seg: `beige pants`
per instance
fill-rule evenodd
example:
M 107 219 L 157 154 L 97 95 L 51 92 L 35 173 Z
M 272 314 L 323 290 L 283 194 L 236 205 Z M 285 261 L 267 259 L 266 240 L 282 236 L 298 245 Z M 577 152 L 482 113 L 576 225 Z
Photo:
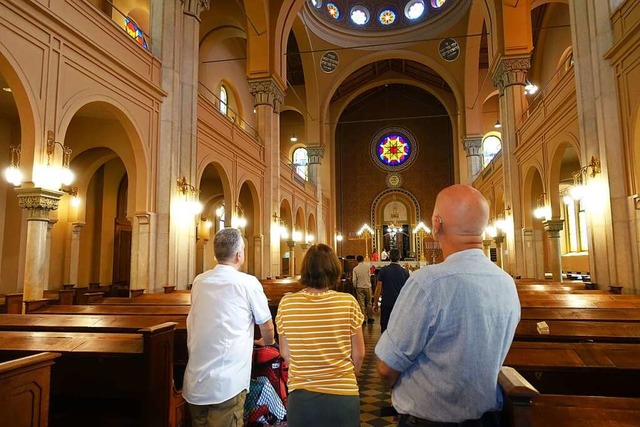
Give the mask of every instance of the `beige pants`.
M 243 420 L 243 412 L 244 404 L 247 392 L 244 389 L 242 392 L 228 400 L 219 404 L 203 405 L 195 405 L 189 404 L 193 427 L 241 427 L 244 425 Z
M 356 288 L 357 296 L 357 300 L 360 306 L 362 312 L 366 319 L 373 319 L 371 303 L 372 295 L 372 288 Z

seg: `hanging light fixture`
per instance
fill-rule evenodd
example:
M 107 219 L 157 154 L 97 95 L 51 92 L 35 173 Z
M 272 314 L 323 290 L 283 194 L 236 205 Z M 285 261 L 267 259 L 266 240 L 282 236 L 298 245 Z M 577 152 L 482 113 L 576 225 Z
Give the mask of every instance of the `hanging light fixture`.
M 298 140 L 297 135 L 296 137 L 295 131 L 290 138 L 290 141 L 293 142 L 297 142 Z
M 499 119 L 498 119 L 494 125 L 494 128 L 498 129 L 501 128 L 501 123 Z

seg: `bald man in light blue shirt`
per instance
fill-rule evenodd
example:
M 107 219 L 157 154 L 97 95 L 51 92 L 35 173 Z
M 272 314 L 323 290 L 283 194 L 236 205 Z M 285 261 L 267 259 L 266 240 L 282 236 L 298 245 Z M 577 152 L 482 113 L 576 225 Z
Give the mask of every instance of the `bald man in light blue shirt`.
M 482 235 L 488 221 L 488 203 L 481 193 L 469 186 L 455 185 L 441 191 L 437 198 L 432 219 L 433 236 L 439 241 L 445 258 L 444 262 L 418 271 L 410 277 L 400 294 L 390 318 L 388 330 L 382 335 L 375 349 L 379 362 L 378 369 L 385 383 L 392 387 L 392 403 L 400 415 L 398 426 L 450 426 L 465 422 L 465 426 L 495 426 L 495 411 L 501 409 L 502 402 L 497 380 L 498 374 L 512 341 L 520 315 L 520 305 L 515 285 L 512 278 L 488 259 L 482 251 Z

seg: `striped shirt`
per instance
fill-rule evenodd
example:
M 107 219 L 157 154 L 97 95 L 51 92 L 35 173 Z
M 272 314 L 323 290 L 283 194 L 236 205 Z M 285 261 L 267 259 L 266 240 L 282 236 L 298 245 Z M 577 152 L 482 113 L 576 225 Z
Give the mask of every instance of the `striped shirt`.
M 289 348 L 290 358 L 288 387 L 290 391 L 301 389 L 320 393 L 340 395 L 359 395 L 358 387 L 351 356 L 351 338 L 361 326 L 364 318 L 356 300 L 349 294 L 332 291 L 314 293 L 303 290 L 299 292 L 285 295 L 280 302 L 276 319 L 278 333 L 286 338 Z

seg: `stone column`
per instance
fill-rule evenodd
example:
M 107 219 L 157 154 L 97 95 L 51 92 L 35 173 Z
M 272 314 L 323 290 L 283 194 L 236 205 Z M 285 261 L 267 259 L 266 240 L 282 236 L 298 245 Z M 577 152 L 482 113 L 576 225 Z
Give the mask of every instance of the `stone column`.
M 503 56 L 497 61 L 492 73 L 494 85 L 499 89 L 499 96 L 501 120 L 502 150 L 504 182 L 504 205 L 512 207 L 512 223 L 508 223 L 506 233 L 507 245 L 511 251 L 506 260 L 506 271 L 514 275 L 522 275 L 524 271 L 524 259 L 521 229 L 523 223 L 521 203 L 521 188 L 517 161 L 515 154 L 517 143 L 516 126 L 523 114 L 525 77 L 527 71 L 530 67 L 530 54 L 520 55 Z
M 464 147 L 467 154 L 467 170 L 470 184 L 472 183 L 482 170 L 482 136 L 474 136 L 472 137 L 468 137 L 464 139 Z
M 578 121 L 580 136 L 580 162 L 582 166 L 588 164 L 592 156 L 599 156 L 602 165 L 600 174 L 587 180 L 589 189 L 584 201 L 588 221 L 590 274 L 593 281 L 601 285 L 621 285 L 636 292 L 640 291 L 640 267 L 637 259 L 632 256 L 633 228 L 629 226 L 631 218 L 627 193 L 628 171 L 625 167 L 625 149 L 621 135 L 621 122 L 615 70 L 606 58 L 607 51 L 612 47 L 614 39 L 608 2 L 597 0 L 570 0 L 569 5 L 574 59 Z M 622 100 L 631 104 L 636 101 Z
M 43 292 L 46 286 L 47 271 L 49 267 L 47 260 L 47 237 L 49 225 L 49 212 L 58 208 L 58 204 L 63 193 L 57 191 L 40 188 L 16 188 L 19 206 L 27 211 L 27 226 L 26 257 L 24 267 L 24 300 L 29 301 L 43 298 Z
M 165 283 L 156 281 L 155 273 L 156 269 L 155 258 L 150 256 L 153 250 L 154 242 L 152 238 L 155 233 L 155 214 L 147 212 L 138 212 L 130 220 L 132 224 L 132 237 L 130 283 L 130 289 L 145 289 L 149 292 L 160 292 Z M 186 289 L 187 282 L 183 283 L 178 283 L 179 289 Z
M 499 267 L 504 269 L 503 253 L 502 249 L 502 245 L 504 241 L 505 237 L 502 235 L 496 235 L 493 240 L 495 241 L 496 248 L 497 262 L 496 262 Z
M 553 281 L 560 282 L 562 281 L 562 265 L 560 235 L 560 231 L 562 231 L 564 220 L 560 219 L 551 219 L 542 221 L 549 240 L 548 245 L 550 253 L 549 254 L 550 267 L 553 279 Z
M 80 233 L 86 222 L 73 222 L 68 224 L 68 230 L 66 254 L 65 258 L 67 262 L 65 266 L 64 277 L 64 283 L 77 284 L 78 282 L 78 274 L 80 251 Z
M 57 219 L 49 219 L 47 226 L 46 248 L 45 259 L 45 265 L 48 267 L 45 269 L 44 286 L 44 291 L 49 289 L 50 258 L 51 252 L 52 232 L 53 226 L 57 223 Z
M 255 100 L 257 130 L 264 144 L 266 169 L 263 187 L 264 193 L 262 226 L 263 232 L 264 264 L 261 269 L 263 277 L 269 276 L 273 277 L 280 274 L 281 269 L 280 262 L 280 240 L 279 229 L 273 224 L 273 213 L 280 213 L 280 148 L 279 137 L 280 131 L 279 110 L 284 98 L 284 88 L 273 78 L 249 80 L 250 93 L 254 96 Z
M 525 268 L 522 274 L 522 277 L 534 278 L 544 280 L 545 267 L 544 264 L 544 249 L 542 243 L 542 234 L 541 230 L 531 229 L 522 229 L 523 243 L 523 254 L 525 258 Z
M 493 242 L 493 240 L 491 239 L 484 239 L 483 241 L 483 245 L 485 254 L 489 259 L 491 258 L 490 253 L 490 249 Z

